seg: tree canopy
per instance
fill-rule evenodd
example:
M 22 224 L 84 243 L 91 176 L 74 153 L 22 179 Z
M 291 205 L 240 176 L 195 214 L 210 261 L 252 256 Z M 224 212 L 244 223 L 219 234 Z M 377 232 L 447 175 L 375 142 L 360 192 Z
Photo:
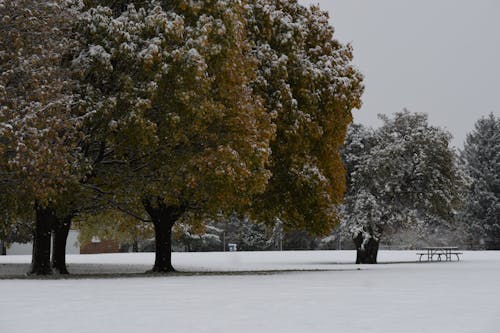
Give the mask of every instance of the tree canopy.
M 81 213 L 79 220 L 91 213 L 113 216 L 115 210 L 154 224 L 157 255 L 154 271 L 171 271 L 170 252 L 172 226 L 178 222 L 190 230 L 201 230 L 208 218 L 216 220 L 224 216 L 245 215 L 251 210 L 254 220 L 283 224 L 288 231 L 297 229 L 317 235 L 326 234 L 338 221 L 336 206 L 342 201 L 345 185 L 344 172 L 339 150 L 351 119 L 351 110 L 361 105 L 362 76 L 352 65 L 352 48 L 336 41 L 326 13 L 317 7 L 305 8 L 295 0 L 127 1 L 101 0 L 36 2 L 32 0 L 1 2 L 4 35 L 0 39 L 2 69 L 0 85 L 1 114 L 0 185 L 13 190 L 1 192 L 0 203 L 19 202 L 22 198 L 34 206 L 35 234 L 45 236 L 34 244 L 50 254 L 50 232 L 65 234 L 73 217 Z M 56 249 L 64 248 L 64 244 L 57 241 Z M 118 225 L 131 225 L 129 220 Z
M 65 58 L 69 50 L 77 44 L 72 35 L 72 26 L 76 9 L 67 5 L 65 1 L 44 2 L 28 0 L 17 1 L 5 0 L 0 7 L 0 15 L 2 22 L 0 29 L 0 65 L 2 69 L 0 73 L 0 132 L 1 138 L 0 159 L 3 193 L 9 193 L 18 198 L 25 196 L 28 202 L 33 201 L 46 202 L 61 194 L 69 184 L 78 180 L 78 174 L 82 171 L 81 156 L 78 146 L 80 138 L 79 128 L 86 115 L 78 106 L 78 97 L 74 92 L 75 82 L 72 78 L 71 68 Z
M 360 125 L 351 128 L 344 152 L 344 158 L 350 172 L 348 190 L 344 207 L 344 224 L 349 230 L 359 250 L 369 252 L 367 260 L 375 262 L 379 242 L 384 233 L 389 233 L 396 228 L 413 228 L 424 224 L 448 221 L 453 221 L 456 210 L 460 207 L 466 181 L 465 176 L 458 166 L 456 153 L 449 145 L 451 136 L 448 132 L 428 124 L 426 114 L 409 112 L 405 110 L 390 117 L 380 115 L 383 125 L 375 130 L 364 129 Z M 363 261 L 363 253 L 358 252 L 358 259 Z
M 247 15 L 247 23 L 250 42 L 259 65 L 254 87 L 257 94 L 262 97 L 266 109 L 271 116 L 276 127 L 276 136 L 271 143 L 271 157 L 269 167 L 272 175 L 265 192 L 256 198 L 255 203 L 258 218 L 271 223 L 277 218 L 283 221 L 286 229 L 292 230 L 296 229 L 305 230 L 316 235 L 327 234 L 338 221 L 336 206 L 342 201 L 345 188 L 345 174 L 339 150 L 344 140 L 348 124 L 352 121 L 351 110 L 361 106 L 362 76 L 352 65 L 352 51 L 350 45 L 343 45 L 334 39 L 333 29 L 328 22 L 328 14 L 317 7 L 307 8 L 294 1 L 251 0 Z
M 464 223 L 466 223 L 467 229 L 474 238 L 479 240 L 479 244 L 473 245 L 491 249 L 500 249 L 500 119 L 492 114 L 488 115 L 490 116 L 479 119 L 476 123 L 473 131 L 467 136 L 461 156 L 467 172 L 471 179 L 471 182 L 464 211 Z

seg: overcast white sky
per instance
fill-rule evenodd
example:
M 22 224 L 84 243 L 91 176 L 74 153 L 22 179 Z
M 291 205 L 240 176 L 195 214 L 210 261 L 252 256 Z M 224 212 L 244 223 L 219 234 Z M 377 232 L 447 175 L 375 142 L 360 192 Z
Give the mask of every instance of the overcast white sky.
M 355 121 L 378 127 L 377 113 L 390 114 L 401 110 L 405 107 L 414 112 L 427 112 L 431 123 L 446 128 L 454 135 L 453 144 L 461 148 L 467 132 L 471 131 L 476 120 L 492 111 L 495 115 L 500 116 L 500 1 L 495 0 L 298 0 L 304 4 L 319 4 L 322 9 L 329 11 L 336 38 L 344 42 L 349 42 L 354 46 L 355 63 L 365 76 L 365 91 L 362 108 L 354 112 Z

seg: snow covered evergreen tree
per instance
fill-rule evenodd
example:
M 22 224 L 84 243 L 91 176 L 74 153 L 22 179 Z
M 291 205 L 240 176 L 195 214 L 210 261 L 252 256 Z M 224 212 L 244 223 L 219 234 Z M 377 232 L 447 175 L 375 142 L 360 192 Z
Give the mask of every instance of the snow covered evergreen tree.
M 473 245 L 481 248 L 492 249 L 500 249 L 500 119 L 491 114 L 489 116 L 478 120 L 473 131 L 467 137 L 464 145 L 464 149 L 461 153 L 461 158 L 471 179 L 471 183 L 468 194 L 464 211 L 464 221 L 473 239 Z
M 465 184 L 465 176 L 457 164 L 457 158 L 453 149 L 448 146 L 452 135 L 442 129 L 428 125 L 426 114 L 404 112 L 396 113 L 394 117 L 380 116 L 384 123 L 381 127 L 373 131 L 357 126 L 351 128 L 344 151 L 344 156 L 349 172 L 348 192 L 345 199 L 343 224 L 349 231 L 357 247 L 357 263 L 376 263 L 379 244 L 382 237 L 398 228 L 416 228 L 427 224 L 453 222 L 455 210 L 460 206 Z
M 222 228 L 225 234 L 225 244 L 232 243 L 237 244 L 239 250 L 247 251 L 258 250 L 265 250 L 269 248 L 268 239 L 268 232 L 266 229 L 265 225 L 251 221 L 247 218 L 235 216 L 231 216 L 221 223 L 219 223 L 219 227 Z
M 173 231 L 173 248 L 182 251 L 194 252 L 211 251 L 222 251 L 224 244 L 223 245 L 224 235 L 223 230 L 215 223 L 208 221 L 203 226 L 203 230 L 195 230 L 192 225 L 179 223 L 174 226 Z

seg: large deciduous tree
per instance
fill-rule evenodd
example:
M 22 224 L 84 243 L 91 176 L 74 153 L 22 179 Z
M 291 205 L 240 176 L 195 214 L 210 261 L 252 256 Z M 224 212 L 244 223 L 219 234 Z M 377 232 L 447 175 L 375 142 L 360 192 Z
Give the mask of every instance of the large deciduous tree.
M 102 107 L 98 113 L 115 134 L 106 139 L 106 145 L 112 147 L 114 173 L 104 179 L 124 182 L 119 197 L 130 202 L 141 202 L 155 227 L 156 257 L 153 271 L 160 272 L 172 271 L 171 256 L 171 231 L 174 224 L 181 219 L 185 223 L 197 223 L 205 217 L 229 212 L 249 204 L 252 194 L 263 191 L 270 175 L 266 167 L 269 154 L 269 141 L 274 132 L 270 117 L 250 87 L 255 71 L 255 62 L 248 50 L 243 20 L 244 7 L 240 1 L 168 2 L 145 1 L 127 5 L 118 2 L 111 8 L 97 6 L 88 8 L 81 22 L 86 48 L 76 60 L 84 69 L 88 88 L 96 98 L 92 103 Z M 99 187 L 106 188 L 106 180 Z
M 344 227 L 349 229 L 357 249 L 356 263 L 376 264 L 379 244 L 383 235 L 399 228 L 422 226 L 426 224 L 454 220 L 455 209 L 460 205 L 465 183 L 464 174 L 458 166 L 455 152 L 449 145 L 451 136 L 448 132 L 428 124 L 426 114 L 416 114 L 406 111 L 396 114 L 392 117 L 380 116 L 384 124 L 374 131 L 358 126 L 351 127 L 344 151 L 344 156 L 349 174 L 348 192 L 346 196 L 344 208 Z
M 256 198 L 254 206 L 257 218 L 273 224 L 277 221 L 283 222 L 285 230 L 302 230 L 314 235 L 325 235 L 338 223 L 337 206 L 342 200 L 345 188 L 345 174 L 339 150 L 344 141 L 347 128 L 352 119 L 351 112 L 353 108 L 360 108 L 362 90 L 362 76 L 352 65 L 352 48 L 334 39 L 334 30 L 329 24 L 328 14 L 317 7 L 306 8 L 296 1 L 250 0 L 247 15 L 247 24 L 253 52 L 257 58 L 259 66 L 254 86 L 256 93 L 263 98 L 266 110 L 273 118 L 277 133 L 271 144 L 271 158 L 269 168 L 272 175 L 265 192 Z
M 462 160 L 471 179 L 471 182 L 464 210 L 464 219 L 471 236 L 478 242 L 474 246 L 490 249 L 500 249 L 500 119 L 491 114 L 489 116 L 481 119 L 476 122 L 474 130 L 467 136 L 461 156 Z
M 35 219 L 35 225 L 32 270 L 34 274 L 45 274 L 50 272 L 50 242 L 51 232 L 58 219 L 55 206 L 63 206 L 62 198 L 68 189 L 78 183 L 86 168 L 79 144 L 82 139 L 80 128 L 87 115 L 84 109 L 79 107 L 79 97 L 75 92 L 76 81 L 72 79 L 72 71 L 69 61 L 71 52 L 78 46 L 73 34 L 73 24 L 78 11 L 76 2 L 60 0 L 46 1 L 23 0 L 19 1 L 7 0 L 0 3 L 0 69 L 0 118 L 2 185 L 8 188 L 2 195 L 10 196 L 8 208 L 10 219 L 15 220 L 20 212 L 19 206 L 26 212 L 29 206 L 35 211 L 27 217 Z

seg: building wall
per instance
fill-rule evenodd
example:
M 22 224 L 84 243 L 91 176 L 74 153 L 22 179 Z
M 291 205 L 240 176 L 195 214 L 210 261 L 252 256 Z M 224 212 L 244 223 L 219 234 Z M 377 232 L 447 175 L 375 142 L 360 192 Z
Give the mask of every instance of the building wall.
M 66 247 L 66 254 L 80 254 L 80 245 L 78 239 L 79 231 L 75 230 L 70 230 L 68 236 Z M 23 244 L 19 243 L 12 243 L 7 250 L 7 255 L 32 255 L 32 243 Z
M 96 241 L 85 244 L 82 244 L 81 249 L 81 254 L 88 254 L 109 253 L 118 253 L 119 251 L 119 244 L 116 242 L 108 240 L 98 240 L 100 241 Z

